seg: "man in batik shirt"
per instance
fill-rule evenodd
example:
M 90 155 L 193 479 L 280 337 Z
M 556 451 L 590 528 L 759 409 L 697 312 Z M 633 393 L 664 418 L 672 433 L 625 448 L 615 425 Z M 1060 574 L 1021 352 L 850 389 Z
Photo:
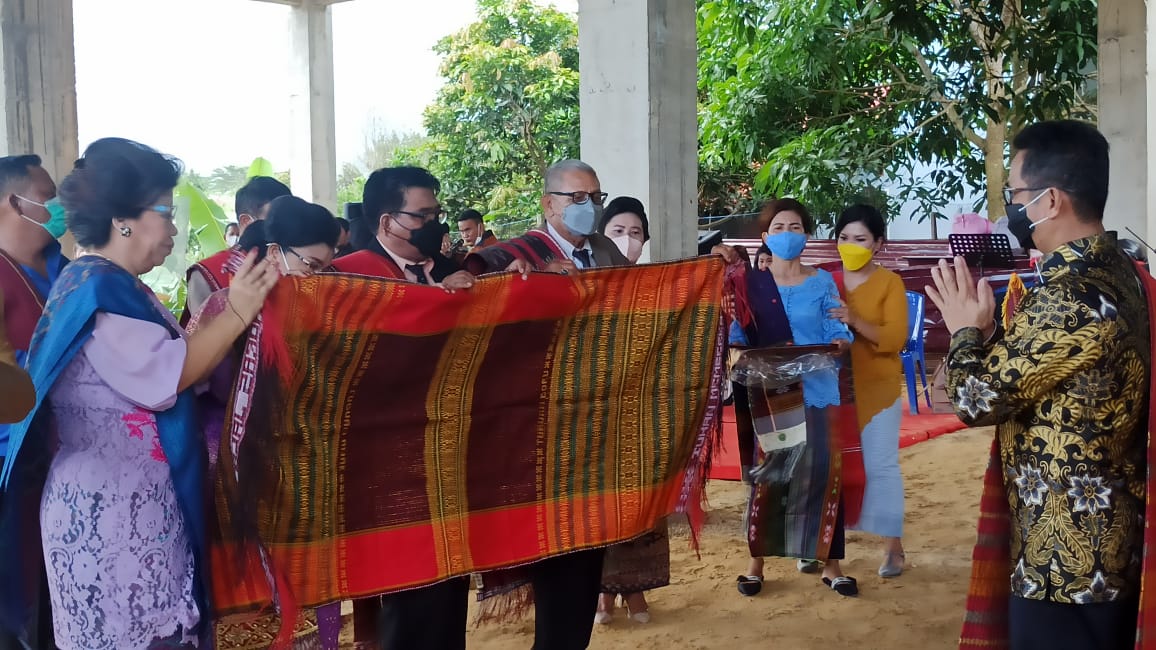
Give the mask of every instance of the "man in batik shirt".
M 992 291 L 985 281 L 975 284 L 966 265 L 958 258 L 954 269 L 942 261 L 927 294 L 940 308 L 952 337 L 948 360 L 947 388 L 959 417 L 970 426 L 997 425 L 999 455 L 1011 517 L 1011 594 L 1008 617 L 1011 648 L 1131 648 L 1135 638 L 1143 528 L 1150 363 L 1149 313 L 1135 264 L 1120 250 L 1115 233 L 1105 231 L 1102 220 L 1108 191 L 1108 143 L 1096 129 L 1082 122 L 1043 122 L 1027 128 L 1012 141 L 1015 153 L 1005 194 L 1010 227 L 1024 248 L 1041 250 L 1040 285 L 1024 299 L 1006 332 L 996 332 Z

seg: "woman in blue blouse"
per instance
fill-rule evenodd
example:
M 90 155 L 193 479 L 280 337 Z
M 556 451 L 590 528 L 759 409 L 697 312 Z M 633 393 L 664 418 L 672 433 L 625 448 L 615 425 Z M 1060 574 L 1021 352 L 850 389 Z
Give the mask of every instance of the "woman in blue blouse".
M 833 309 L 843 307 L 835 280 L 829 272 L 802 264 L 801 256 L 814 224 L 807 210 L 799 201 L 787 198 L 777 200 L 764 207 L 760 215 L 765 230 L 764 241 L 772 256 L 769 269 L 782 301 L 795 345 L 837 344 L 843 350 L 849 348 L 853 335 L 846 325 L 830 314 Z M 803 379 L 804 402 L 807 407 L 824 408 L 840 404 L 838 376 L 835 370 L 806 374 Z M 829 558 L 822 569 L 823 582 L 842 595 L 853 595 L 857 593 L 856 581 L 843 575 L 839 562 L 844 556 L 844 532 L 841 515 L 831 545 Z M 762 588 L 763 557 L 751 558 L 747 574 L 739 579 L 739 591 L 751 596 Z M 799 560 L 799 570 L 813 573 L 819 566 L 813 561 Z

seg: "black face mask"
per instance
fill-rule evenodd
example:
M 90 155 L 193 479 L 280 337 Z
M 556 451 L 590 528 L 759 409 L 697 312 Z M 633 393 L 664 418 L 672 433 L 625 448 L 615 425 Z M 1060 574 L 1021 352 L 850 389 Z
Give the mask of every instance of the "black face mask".
M 449 231 L 448 225 L 437 221 L 428 221 L 420 227 L 409 232 L 409 242 L 425 257 L 432 257 L 440 253 L 444 237 Z
M 1008 217 L 1008 229 L 1016 238 L 1019 244 L 1025 251 L 1032 250 L 1037 248 L 1033 238 L 1033 223 L 1026 215 L 1026 209 L 1023 204 L 1015 203 L 1006 204 L 1006 213 Z

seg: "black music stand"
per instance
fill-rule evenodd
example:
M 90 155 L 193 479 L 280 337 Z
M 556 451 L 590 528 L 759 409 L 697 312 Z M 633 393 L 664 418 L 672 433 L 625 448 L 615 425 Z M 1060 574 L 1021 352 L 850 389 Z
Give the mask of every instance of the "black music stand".
M 980 276 L 983 276 L 985 268 L 998 269 L 1014 269 L 1015 265 L 1009 239 L 1006 234 L 949 234 L 949 243 L 952 255 L 963 257 L 969 266 L 979 269 Z

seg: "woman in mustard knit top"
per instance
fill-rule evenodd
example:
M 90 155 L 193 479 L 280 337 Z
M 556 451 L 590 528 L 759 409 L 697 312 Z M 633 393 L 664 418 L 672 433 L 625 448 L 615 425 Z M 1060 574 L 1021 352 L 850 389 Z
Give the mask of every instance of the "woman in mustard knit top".
M 861 435 L 866 484 L 861 515 L 856 528 L 884 537 L 884 558 L 878 575 L 894 578 L 902 573 L 905 558 L 901 541 L 904 515 L 904 495 L 898 455 L 901 412 L 901 383 L 902 369 L 899 355 L 908 337 L 908 308 L 905 288 L 899 275 L 874 263 L 873 257 L 885 241 L 885 221 L 877 209 L 864 205 L 855 205 L 844 210 L 836 224 L 835 233 L 842 262 L 846 306 L 832 311 L 853 330 L 855 337 L 851 346 L 852 376 Z

